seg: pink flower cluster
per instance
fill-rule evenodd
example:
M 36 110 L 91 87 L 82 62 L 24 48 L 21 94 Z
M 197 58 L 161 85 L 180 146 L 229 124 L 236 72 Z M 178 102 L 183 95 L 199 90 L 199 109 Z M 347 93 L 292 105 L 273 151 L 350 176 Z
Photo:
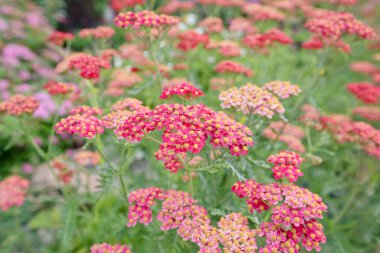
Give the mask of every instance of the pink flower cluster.
M 241 124 L 234 121 L 224 114 L 215 112 L 202 104 L 186 106 L 178 104 L 163 104 L 148 112 L 140 112 L 130 117 L 121 125 L 115 131 L 116 135 L 131 142 L 139 142 L 147 134 L 155 130 L 161 130 L 163 131 L 161 148 L 167 148 L 177 153 L 191 152 L 196 153 L 200 152 L 204 146 L 207 138 L 211 137 L 210 141 L 215 148 L 220 147 L 228 147 L 232 155 L 245 155 L 248 151 L 248 147 L 253 145 L 252 139 L 248 136 L 252 134 L 248 128 Z
M 29 187 L 29 181 L 20 177 L 20 176 L 13 175 L 8 177 L 1 181 L 0 182 L 0 210 L 2 211 L 6 211 L 10 208 L 15 206 L 17 207 L 21 206 L 24 202 L 25 196 Z
M 64 134 L 75 134 L 85 138 L 93 138 L 97 135 L 103 133 L 104 129 L 102 120 L 98 119 L 94 114 L 101 114 L 101 109 L 84 106 L 75 108 L 71 111 L 71 115 L 67 117 L 60 120 L 54 127 L 56 133 L 61 135 Z
M 367 121 L 380 122 L 380 108 L 378 107 L 374 107 L 360 106 L 362 107 L 357 107 L 353 110 L 353 114 L 356 115 L 358 115 L 365 119 L 369 120 Z
M 99 38 L 110 38 L 114 36 L 115 32 L 115 30 L 111 27 L 103 26 L 99 26 L 95 28 L 90 28 L 82 29 L 78 34 L 78 36 L 84 38 L 88 37 Z
M 101 243 L 103 244 L 96 244 L 91 247 L 91 249 L 90 253 L 132 253 L 132 252 L 128 246 L 122 245 L 117 245 L 119 244 L 113 245 L 105 243 Z
M 36 111 L 39 106 L 39 104 L 36 98 L 32 96 L 26 96 L 19 94 L 17 94 L 2 102 L 0 104 L 0 112 L 4 111 L 6 114 L 14 116 L 19 116 L 23 114 L 32 114 Z
M 282 178 L 286 178 L 292 183 L 297 181 L 299 176 L 303 176 L 303 173 L 299 168 L 304 159 L 300 157 L 297 153 L 290 151 L 282 151 L 276 155 L 272 155 L 268 158 L 268 162 L 274 164 L 274 167 L 272 168 L 273 174 L 276 180 L 278 180 Z
M 275 113 L 283 114 L 285 110 L 278 98 L 270 92 L 259 87 L 249 83 L 239 88 L 233 87 L 220 93 L 219 98 L 222 102 L 221 107 L 224 108 L 235 108 L 239 111 L 243 112 L 243 114 L 251 114 L 264 116 L 268 118 L 272 118 Z
M 57 82 L 53 80 L 49 81 L 42 87 L 49 93 L 49 94 L 54 96 L 57 95 L 63 95 L 68 94 L 74 91 L 74 87 L 72 84 L 61 82 Z
M 298 85 L 292 84 L 290 82 L 286 81 L 282 81 L 276 80 L 278 81 L 272 81 L 268 83 L 264 84 L 263 89 L 267 90 L 273 93 L 282 99 L 286 99 L 292 96 L 297 96 L 301 91 L 301 90 Z
M 267 210 L 272 206 L 271 222 L 265 222 L 261 224 L 257 234 L 261 237 L 266 237 L 266 246 L 259 251 L 262 252 L 300 252 L 300 242 L 309 251 L 315 248 L 318 252 L 320 249 L 320 244 L 326 242 L 326 238 L 323 232 L 323 226 L 315 219 L 323 219 L 323 212 L 327 212 L 327 207 L 319 196 L 305 189 L 292 184 L 286 185 L 280 185 L 276 183 L 272 183 L 266 185 L 258 183 L 251 179 L 244 182 L 236 182 L 231 190 L 240 198 L 246 198 L 247 203 L 251 212 L 255 211 L 260 212 Z
M 281 21 L 285 19 L 285 14 L 278 10 L 278 9 L 271 6 L 260 4 L 254 3 L 244 4 L 243 10 L 251 19 L 255 21 L 272 20 Z
M 358 83 L 350 83 L 346 86 L 348 91 L 355 95 L 356 98 L 368 104 L 376 104 L 379 102 L 380 96 L 380 87 L 371 84 L 367 82 L 360 82 Z
M 248 77 L 250 77 L 254 74 L 252 70 L 244 66 L 238 62 L 233 61 L 229 60 L 225 60 L 220 62 L 219 62 L 215 68 L 215 71 L 219 73 L 229 73 L 242 74 Z
M 260 48 L 264 48 L 272 45 L 276 42 L 284 45 L 291 44 L 292 42 L 291 38 L 286 35 L 285 33 L 280 30 L 276 29 L 272 29 L 262 34 L 250 34 L 243 38 L 243 43 L 248 47 L 253 49 Z
M 114 11 L 118 12 L 125 8 L 132 7 L 133 7 L 140 4 L 141 5 L 145 3 L 147 1 L 145 0 L 110 0 L 110 2 L 111 6 Z
M 116 26 L 124 28 L 128 28 L 130 27 L 135 29 L 139 29 L 142 27 L 159 27 L 170 26 L 175 24 L 179 21 L 176 17 L 164 15 L 160 15 L 148 10 L 146 10 L 139 12 L 132 12 L 120 13 L 115 17 L 114 22 Z
M 48 38 L 48 41 L 58 46 L 62 46 L 66 41 L 69 41 L 74 39 L 74 35 L 71 33 L 62 32 L 58 31 L 54 31 Z
M 266 138 L 273 140 L 277 140 L 283 142 L 287 145 L 289 149 L 302 153 L 305 152 L 305 148 L 301 141 L 304 137 L 304 132 L 302 128 L 282 121 L 275 121 L 270 123 L 268 127 L 264 129 L 263 134 Z
M 106 60 L 89 55 L 79 55 L 77 56 L 72 58 L 69 63 L 69 69 L 78 69 L 80 70 L 80 74 L 83 78 L 90 79 L 98 79 L 100 74 L 101 69 L 106 69 L 110 68 L 110 63 Z
M 199 45 L 203 44 L 203 46 L 206 46 L 209 42 L 209 36 L 206 34 L 201 34 L 191 30 L 178 34 L 177 36 L 179 40 L 180 40 L 176 47 L 185 52 L 195 48 Z
M 203 96 L 204 94 L 201 90 L 191 85 L 186 83 L 181 83 L 183 84 L 178 84 L 174 86 L 164 89 L 160 97 L 162 99 L 168 99 L 175 95 L 181 97 L 183 97 L 188 100 L 192 98 L 197 98 L 195 97 Z

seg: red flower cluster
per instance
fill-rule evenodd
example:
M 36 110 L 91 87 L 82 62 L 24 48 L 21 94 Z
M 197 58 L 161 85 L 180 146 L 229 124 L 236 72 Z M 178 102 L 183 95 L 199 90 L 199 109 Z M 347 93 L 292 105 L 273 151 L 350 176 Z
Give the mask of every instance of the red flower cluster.
M 180 40 L 176 47 L 183 51 L 188 51 L 197 47 L 198 45 L 203 44 L 204 46 L 208 44 L 210 40 L 209 41 L 209 36 L 206 34 L 200 34 L 194 31 L 190 30 L 184 32 L 177 35 L 177 38 Z
M 20 206 L 24 203 L 25 197 L 26 194 L 29 187 L 29 181 L 20 177 L 20 176 L 13 175 L 8 177 L 1 181 L 0 182 L 0 210 L 2 211 L 6 211 L 10 208 L 14 206 L 18 207 Z
M 285 33 L 280 30 L 276 29 L 272 29 L 262 34 L 250 34 L 243 38 L 243 43 L 250 48 L 254 49 L 257 48 L 264 48 L 273 45 L 275 42 L 286 45 L 292 43 L 292 39 L 285 34 Z
M 16 94 L 5 101 L 0 103 L 0 112 L 3 111 L 7 114 L 10 115 L 15 116 L 19 116 L 23 114 L 31 114 L 35 112 L 39 106 L 39 104 L 37 100 L 32 96 L 26 96 L 18 94 Z
M 67 33 L 58 31 L 54 31 L 48 38 L 48 41 L 58 46 L 62 46 L 66 41 L 72 40 L 74 39 L 74 35 L 71 33 Z
M 74 88 L 72 84 L 61 82 L 57 82 L 53 80 L 49 81 L 42 87 L 51 95 L 61 95 L 68 94 L 72 92 L 73 92 Z
M 78 33 L 78 36 L 84 38 L 88 37 L 101 38 L 110 38 L 114 36 L 115 32 L 115 30 L 111 27 L 103 26 L 99 26 L 95 28 L 91 28 L 83 29 Z
M 180 156 L 184 159 L 186 155 L 187 154 L 183 152 L 179 153 L 174 152 L 174 151 L 164 147 L 160 147 L 160 149 L 154 153 L 157 160 L 164 162 L 164 167 L 168 170 L 173 173 L 177 173 L 179 169 L 183 169 L 184 165 L 179 157 Z
M 96 244 L 91 247 L 91 249 L 90 253 L 132 253 L 132 252 L 128 246 L 122 245 L 112 245 L 105 243 L 101 243 L 103 244 Z
M 215 68 L 215 71 L 219 73 L 231 73 L 242 74 L 248 77 L 249 77 L 253 76 L 253 72 L 251 69 L 247 68 L 241 64 L 237 62 L 229 60 L 226 60 L 219 62 Z
M 299 176 L 303 176 L 303 174 L 299 168 L 297 167 L 303 162 L 303 158 L 300 157 L 297 153 L 289 151 L 282 151 L 276 155 L 272 155 L 268 158 L 268 162 L 274 164 L 274 167 L 272 168 L 273 174 L 276 180 L 278 180 L 282 178 L 286 178 L 292 183 L 297 181 Z
M 315 220 L 323 218 L 323 212 L 327 212 L 327 207 L 319 196 L 305 189 L 292 184 L 288 185 L 281 185 L 274 183 L 266 185 L 258 183 L 251 179 L 244 182 L 238 182 L 232 187 L 232 191 L 240 198 L 246 198 L 246 200 L 251 212 L 256 211 L 261 212 L 273 206 L 271 218 L 272 222 L 265 222 L 261 224 L 258 235 L 262 237 L 266 237 L 266 246 L 259 251 L 262 252 L 299 252 L 300 248 L 299 243 L 302 242 L 302 245 L 308 250 L 315 249 L 320 251 L 320 243 L 326 243 L 326 238 L 323 232 L 323 226 Z
M 363 118 L 369 120 L 367 121 L 380 122 L 380 108 L 378 107 L 367 107 L 363 106 L 361 107 L 357 107 L 353 110 L 353 114 L 361 116 Z
M 125 8 L 137 6 L 135 5 L 142 5 L 147 1 L 145 0 L 110 0 L 111 7 L 114 11 L 118 12 Z
M 253 3 L 249 3 L 244 5 L 243 10 L 252 20 L 257 21 L 270 20 L 274 20 L 281 21 L 285 19 L 285 14 L 280 11 L 274 7 L 260 4 Z
M 162 99 L 168 99 L 176 95 L 180 97 L 183 97 L 188 100 L 194 98 L 201 96 L 204 96 L 204 93 L 199 89 L 191 85 L 186 83 L 181 83 L 183 84 L 178 84 L 174 86 L 164 89 L 160 97 Z
M 57 134 L 76 134 L 81 137 L 88 138 L 94 138 L 98 134 L 103 133 L 104 129 L 104 123 L 96 117 L 95 118 L 94 114 L 100 114 L 102 110 L 95 108 L 88 107 L 86 106 L 74 108 L 71 112 L 72 115 L 62 119 L 56 124 L 54 128 Z
M 78 55 L 70 60 L 69 66 L 69 70 L 74 68 L 80 70 L 80 74 L 83 78 L 90 79 L 96 79 L 99 77 L 100 71 L 102 68 L 106 69 L 110 68 L 110 63 L 106 60 L 88 55 Z
M 346 86 L 348 91 L 355 95 L 356 98 L 364 102 L 365 103 L 372 104 L 376 104 L 379 102 L 380 94 L 380 87 L 371 84 L 366 82 L 360 82 L 358 83 L 351 83 Z
M 132 27 L 130 28 L 138 29 L 141 27 L 159 27 L 170 26 L 175 24 L 179 21 L 176 17 L 164 15 L 160 15 L 148 10 L 146 10 L 139 12 L 132 12 L 120 13 L 115 17 L 114 21 L 115 25 L 123 28 L 127 28 Z
M 232 155 L 245 155 L 248 151 L 248 147 L 253 145 L 252 139 L 248 136 L 252 134 L 248 128 L 241 124 L 234 121 L 224 114 L 215 112 L 202 104 L 188 106 L 184 106 L 179 104 L 163 104 L 148 112 L 140 112 L 130 117 L 121 125 L 115 131 L 116 135 L 132 142 L 140 141 L 147 134 L 155 130 L 163 130 L 161 149 L 168 149 L 173 151 L 177 154 L 187 152 L 197 153 L 201 151 L 208 136 L 212 137 L 210 141 L 214 147 L 228 147 Z

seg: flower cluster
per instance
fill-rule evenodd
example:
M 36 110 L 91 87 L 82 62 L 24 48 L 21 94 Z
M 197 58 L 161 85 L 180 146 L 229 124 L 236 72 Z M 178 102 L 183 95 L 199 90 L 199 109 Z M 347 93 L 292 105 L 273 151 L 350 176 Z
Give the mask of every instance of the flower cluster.
M 39 106 L 39 104 L 36 98 L 32 96 L 26 96 L 18 94 L 17 94 L 4 101 L 0 103 L 0 112 L 3 111 L 7 114 L 10 115 L 15 116 L 19 116 L 23 114 L 32 114 L 36 111 Z
M 286 99 L 292 96 L 297 96 L 301 91 L 301 90 L 298 85 L 292 84 L 290 82 L 286 81 L 280 81 L 276 80 L 278 81 L 272 81 L 268 83 L 264 84 L 263 89 L 267 90 L 273 93 L 282 99 Z
M 135 5 L 141 5 L 145 3 L 147 1 L 145 0 L 110 0 L 110 2 L 111 6 L 114 11 L 118 12 L 125 8 L 137 6 Z
M 256 28 L 253 26 L 251 21 L 245 18 L 241 17 L 239 17 L 232 19 L 230 22 L 229 30 L 232 32 L 240 32 L 246 34 L 251 34 L 256 33 Z
M 88 55 L 78 55 L 70 60 L 69 65 L 69 69 L 78 69 L 80 70 L 80 74 L 83 78 L 90 79 L 95 79 L 99 78 L 101 68 L 106 69 L 110 68 L 110 63 L 106 60 Z
M 210 33 L 218 33 L 222 32 L 224 28 L 222 19 L 215 17 L 207 17 L 207 18 L 203 20 L 198 24 L 200 28 L 201 27 L 206 28 L 207 32 Z
M 229 41 L 225 40 L 226 41 L 220 41 L 222 42 L 218 43 L 219 53 L 224 56 L 227 57 L 233 57 L 240 56 L 241 52 L 241 48 L 240 48 L 239 44 L 233 41 Z
M 284 13 L 283 13 L 276 8 L 269 6 L 255 3 L 251 3 L 249 4 L 245 4 L 243 8 L 243 10 L 251 19 L 255 21 L 272 20 L 280 21 L 284 20 L 285 16 Z
M 117 27 L 128 28 L 130 27 L 135 29 L 139 29 L 141 27 L 161 27 L 175 25 L 178 21 L 176 17 L 164 15 L 160 15 L 148 10 L 146 10 L 139 12 L 132 12 L 120 13 L 116 16 L 114 21 Z
M 74 91 L 74 88 L 72 84 L 61 82 L 57 82 L 53 80 L 49 81 L 42 87 L 51 95 L 61 95 L 68 94 Z
M 117 245 L 112 245 L 105 243 L 101 243 L 103 244 L 96 244 L 91 247 L 91 249 L 90 253 L 132 253 L 132 252 L 129 247 L 124 245 L 120 245 L 116 244 Z
M 195 31 L 190 30 L 184 32 L 177 35 L 178 40 L 179 38 L 179 42 L 176 47 L 185 52 L 195 48 L 199 45 L 203 45 L 204 46 L 208 44 L 210 40 L 208 35 L 206 34 L 202 34 L 198 33 Z
M 270 123 L 268 127 L 264 129 L 263 134 L 266 138 L 273 140 L 277 140 L 283 142 L 287 145 L 289 149 L 302 153 L 305 152 L 305 148 L 303 144 L 302 143 L 301 139 L 303 139 L 305 134 L 302 128 L 282 121 L 275 121 Z
M 73 160 L 78 164 L 84 167 L 96 166 L 96 165 L 100 164 L 101 158 L 100 160 L 100 156 L 98 152 L 89 151 L 85 150 L 81 150 L 81 151 L 76 152 L 73 157 Z
M 48 41 L 58 46 L 62 46 L 66 41 L 69 41 L 74 39 L 74 35 L 71 33 L 62 32 L 58 31 L 54 31 L 48 38 Z
M 72 179 L 74 174 L 74 171 L 68 167 L 69 166 L 58 157 L 53 160 L 52 159 L 51 165 L 56 171 L 57 178 L 65 185 L 71 182 Z
M 72 115 L 62 119 L 54 126 L 56 133 L 61 135 L 64 134 L 75 134 L 85 138 L 93 138 L 97 135 L 103 133 L 104 129 L 103 127 L 104 123 L 93 114 L 99 114 L 102 112 L 98 109 L 85 106 L 80 107 L 74 108 L 71 112 Z
M 183 97 L 188 100 L 192 98 L 195 98 L 204 95 L 202 91 L 199 89 L 191 85 L 186 83 L 181 83 L 183 84 L 178 84 L 174 86 L 164 89 L 160 97 L 162 99 L 168 99 L 175 95 L 181 97 Z
M 252 134 L 249 129 L 241 124 L 234 121 L 224 114 L 215 112 L 202 104 L 186 106 L 178 104 L 161 104 L 151 111 L 145 112 L 139 112 L 131 116 L 121 125 L 115 131 L 116 135 L 131 142 L 139 142 L 146 135 L 155 130 L 163 130 L 161 149 L 166 148 L 173 151 L 178 154 L 188 152 L 197 153 L 201 151 L 205 144 L 207 137 L 211 137 L 210 141 L 214 147 L 228 147 L 232 155 L 245 155 L 248 151 L 248 147 L 253 145 L 252 139 L 248 136 Z
M 221 108 L 235 108 L 245 114 L 255 114 L 267 117 L 272 118 L 275 113 L 283 114 L 285 110 L 278 98 L 270 92 L 259 87 L 248 83 L 248 84 L 239 88 L 234 87 L 227 90 L 221 92 L 218 99 L 222 101 Z
M 362 107 L 357 107 L 353 110 L 353 114 L 356 115 L 358 115 L 365 119 L 369 120 L 367 121 L 380 122 L 380 108 L 378 107 L 374 107 L 360 106 Z
M 272 183 L 266 185 L 258 183 L 251 179 L 244 182 L 238 182 L 232 187 L 232 191 L 240 198 L 246 198 L 246 200 L 251 212 L 255 211 L 260 212 L 267 210 L 272 206 L 271 222 L 265 222 L 261 224 L 257 234 L 261 237 L 266 237 L 266 246 L 259 251 L 262 252 L 299 252 L 300 248 L 300 243 L 309 251 L 314 248 L 320 251 L 320 244 L 326 242 L 326 238 L 323 232 L 323 226 L 315 219 L 323 219 L 323 212 L 327 212 L 327 207 L 319 196 L 305 189 L 292 184 L 286 185 L 280 185 L 276 183 Z
M 291 44 L 292 42 L 291 38 L 290 38 L 283 32 L 277 29 L 272 29 L 262 34 L 250 34 L 245 37 L 244 36 L 243 42 L 246 46 L 253 49 L 258 48 L 264 48 L 272 45 L 276 42 L 284 45 Z
M 17 207 L 21 206 L 24 202 L 25 196 L 29 187 L 29 181 L 19 176 L 13 175 L 15 176 L 10 176 L 1 181 L 0 182 L 0 210 L 2 211 L 6 211 L 10 208 L 15 206 Z
M 253 71 L 250 69 L 237 62 L 229 60 L 226 60 L 219 62 L 215 68 L 215 71 L 219 73 L 229 73 L 242 74 L 248 77 L 254 76 L 253 75 Z
M 115 30 L 111 27 L 103 26 L 99 26 L 95 28 L 90 28 L 82 29 L 78 34 L 79 37 L 85 38 L 89 37 L 98 38 L 110 38 L 114 36 L 115 32 Z
M 282 151 L 276 155 L 272 155 L 268 158 L 268 162 L 274 164 L 274 167 L 272 168 L 273 174 L 276 180 L 278 180 L 282 178 L 286 178 L 292 183 L 297 181 L 299 176 L 303 176 L 303 174 L 299 168 L 298 166 L 303 162 L 303 158 L 300 157 L 297 153 L 290 151 Z
M 164 167 L 168 170 L 173 173 L 177 173 L 179 169 L 183 169 L 184 165 L 180 158 L 184 159 L 186 155 L 186 153 L 182 152 L 181 153 L 177 153 L 172 150 L 168 148 L 163 147 L 159 147 L 161 148 L 154 154 L 157 160 L 161 161 L 164 163 Z
M 371 84 L 367 82 L 361 82 L 357 83 L 351 83 L 346 86 L 348 91 L 355 95 L 356 98 L 366 103 L 371 104 L 377 104 L 379 100 L 380 96 L 380 87 Z

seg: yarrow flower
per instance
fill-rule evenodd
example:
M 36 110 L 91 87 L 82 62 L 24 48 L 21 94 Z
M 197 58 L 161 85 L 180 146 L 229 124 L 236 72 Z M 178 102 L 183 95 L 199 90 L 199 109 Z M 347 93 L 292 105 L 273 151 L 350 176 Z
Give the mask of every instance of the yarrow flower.
M 89 55 L 78 55 L 78 56 L 71 58 L 70 62 L 69 63 L 69 69 L 78 69 L 80 70 L 80 74 L 83 78 L 90 79 L 95 79 L 99 78 L 100 73 L 101 69 L 106 69 L 110 68 L 110 63 L 106 60 Z
M 115 103 L 111 108 L 112 111 L 116 111 L 129 109 L 131 111 L 147 111 L 150 109 L 144 106 L 143 106 L 142 100 L 141 102 L 140 100 L 133 98 L 125 98 Z
M 78 164 L 84 167 L 95 166 L 99 164 L 101 160 L 98 152 L 89 151 L 85 150 L 80 150 L 73 155 L 73 160 Z
M 103 26 L 99 26 L 95 28 L 90 28 L 82 29 L 78 34 L 78 36 L 84 38 L 88 37 L 101 38 L 110 38 L 114 36 L 115 32 L 115 30 L 111 27 Z
M 137 6 L 135 5 L 141 5 L 145 4 L 146 0 L 110 0 L 110 2 L 111 6 L 114 11 L 118 12 L 125 8 Z
M 242 74 L 248 77 L 249 77 L 253 76 L 253 72 L 251 69 L 247 68 L 241 64 L 237 62 L 229 60 L 226 60 L 219 62 L 215 68 L 215 71 L 219 73 L 229 73 Z
M 198 25 L 200 27 L 206 28 L 207 32 L 210 33 L 218 33 L 222 32 L 224 28 L 222 19 L 215 17 L 207 17 L 207 18 L 201 21 Z
M 57 176 L 60 181 L 65 185 L 71 182 L 72 179 L 74 174 L 74 171 L 68 167 L 67 163 L 66 163 L 62 161 L 61 157 L 57 157 L 51 161 L 51 165 L 56 171 Z
M 262 34 L 250 34 L 243 38 L 243 43 L 248 47 L 253 49 L 258 48 L 264 48 L 270 46 L 271 46 L 276 42 L 284 45 L 291 44 L 292 42 L 291 38 L 288 37 L 285 33 L 280 30 L 276 29 L 272 29 Z
M 58 46 L 62 46 L 66 41 L 69 41 L 74 39 L 74 35 L 71 33 L 62 32 L 58 31 L 54 31 L 48 38 L 48 41 Z
M 286 81 L 274 81 L 264 84 L 263 89 L 267 90 L 273 93 L 282 99 L 286 99 L 292 96 L 297 96 L 301 91 L 301 90 L 298 85 L 292 84 L 290 82 Z
M 184 97 L 184 99 L 188 99 L 195 98 L 201 96 L 205 95 L 204 94 L 201 90 L 191 85 L 186 83 L 181 83 L 183 84 L 178 84 L 174 86 L 164 89 L 160 97 L 162 99 L 168 99 L 174 96 Z
M 233 41 L 229 41 L 225 40 L 226 41 L 222 41 L 218 44 L 219 52 L 220 54 L 227 57 L 231 57 L 240 56 L 241 49 L 238 43 L 237 43 Z
M 268 162 L 274 164 L 274 167 L 272 168 L 273 174 L 276 180 L 278 180 L 285 177 L 292 183 L 297 181 L 299 176 L 303 176 L 303 171 L 302 173 L 298 166 L 302 163 L 304 159 L 300 157 L 297 153 L 290 151 L 282 151 L 276 155 L 272 155 L 268 158 Z
M 198 33 L 195 31 L 190 30 L 184 32 L 177 35 L 177 38 L 180 40 L 176 47 L 185 52 L 195 48 L 199 45 L 201 45 L 206 46 L 210 41 L 209 36 L 206 34 L 202 34 Z
M 105 243 L 101 243 L 103 244 L 96 244 L 91 247 L 91 249 L 90 253 L 132 253 L 132 252 L 128 246 L 124 245 L 118 245 L 120 244 L 113 245 Z
M 115 17 L 114 21 L 116 26 L 124 28 L 128 28 L 130 27 L 134 29 L 140 29 L 141 27 L 145 27 L 149 28 L 154 27 L 161 27 L 170 26 L 176 24 L 178 21 L 176 17 L 164 15 L 160 15 L 148 10 L 145 10 L 140 12 L 132 12 L 120 13 Z
M 63 95 L 68 94 L 74 91 L 74 87 L 72 84 L 61 82 L 57 82 L 53 80 L 49 81 L 42 87 L 51 95 Z
M 103 121 L 97 118 L 94 114 L 100 114 L 102 110 L 95 108 L 88 107 L 86 106 L 74 108 L 71 112 L 72 115 L 62 119 L 54 126 L 56 133 L 61 135 L 64 134 L 75 134 L 85 138 L 89 138 L 89 139 L 93 138 L 97 135 L 103 133 L 104 129 L 103 127 L 104 125 Z
M 327 207 L 319 196 L 305 189 L 292 184 L 286 185 L 281 185 L 274 183 L 266 185 L 258 183 L 251 179 L 244 182 L 238 182 L 232 187 L 232 191 L 240 198 L 246 198 L 246 200 L 251 212 L 255 211 L 260 212 L 267 210 L 271 207 L 273 208 L 271 218 L 272 222 L 266 222 L 262 223 L 257 233 L 261 237 L 266 237 L 266 246 L 259 251 L 262 252 L 299 252 L 300 248 L 300 243 L 309 251 L 314 248 L 318 251 L 320 250 L 320 244 L 326 242 L 326 237 L 323 232 L 323 226 L 315 219 L 323 219 L 323 212 L 327 212 Z
M 361 107 L 357 107 L 353 110 L 353 114 L 356 115 L 358 115 L 363 118 L 369 120 L 367 121 L 380 122 L 380 108 L 378 107 L 369 107 L 363 106 Z
M 148 112 L 140 112 L 130 117 L 121 125 L 115 131 L 116 135 L 130 142 L 139 142 L 146 135 L 155 130 L 163 130 L 162 141 L 160 149 L 168 149 L 177 154 L 186 152 L 199 153 L 205 145 L 206 139 L 210 136 L 210 141 L 214 147 L 228 147 L 232 155 L 245 155 L 248 151 L 248 147 L 253 145 L 252 139 L 248 136 L 252 134 L 248 128 L 241 124 L 234 121 L 224 114 L 215 112 L 202 104 L 186 106 L 178 104 L 163 104 Z
M 243 7 L 243 11 L 253 20 L 255 21 L 272 20 L 280 21 L 285 19 L 285 14 L 278 10 L 278 9 L 271 6 L 261 4 L 253 3 L 246 3 Z
M 10 115 L 15 116 L 19 116 L 23 114 L 32 114 L 36 111 L 39 106 L 39 104 L 36 98 L 32 96 L 26 96 L 18 94 L 17 94 L 2 102 L 0 104 L 0 112 L 3 111 L 7 114 Z
M 366 82 L 360 82 L 358 83 L 349 83 L 347 86 L 347 90 L 353 94 L 358 99 L 364 102 L 364 103 L 373 104 L 377 104 L 379 100 L 380 96 L 380 87 L 371 84 Z
M 285 110 L 278 98 L 268 91 L 262 89 L 256 85 L 253 85 L 249 83 L 239 88 L 234 87 L 230 89 L 221 92 L 218 99 L 222 101 L 221 108 L 234 108 L 240 111 L 244 114 L 251 114 L 264 116 L 270 118 L 276 113 L 284 114 Z
M 24 202 L 27 191 L 29 187 L 29 181 L 19 176 L 14 175 L 8 177 L 1 181 L 0 182 L 0 210 L 2 211 L 6 211 L 12 207 L 20 207 Z

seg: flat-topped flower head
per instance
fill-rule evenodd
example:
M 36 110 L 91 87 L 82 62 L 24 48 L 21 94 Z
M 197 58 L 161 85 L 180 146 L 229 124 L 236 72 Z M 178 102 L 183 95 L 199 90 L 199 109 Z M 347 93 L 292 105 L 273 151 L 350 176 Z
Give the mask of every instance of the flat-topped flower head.
M 192 30 L 188 30 L 177 35 L 177 38 L 180 40 L 176 47 L 185 52 L 195 48 L 199 45 L 201 45 L 205 46 L 209 43 L 210 39 L 208 34 L 201 34 L 197 32 Z
M 132 253 L 132 252 L 128 246 L 124 245 L 118 245 L 120 244 L 113 245 L 105 243 L 101 243 L 103 244 L 96 244 L 91 247 L 91 249 L 90 253 Z
M 71 110 L 70 113 L 72 115 L 78 114 L 85 115 L 98 115 L 102 114 L 103 110 L 95 107 L 92 107 L 85 105 L 77 107 L 76 107 Z
M 255 3 L 246 3 L 243 7 L 243 12 L 245 12 L 250 18 L 251 19 L 255 21 L 272 20 L 280 21 L 285 19 L 285 14 L 278 10 L 278 9 L 268 5 L 259 4 Z
M 353 111 L 353 115 L 357 115 L 369 121 L 376 122 L 380 122 L 380 109 L 379 107 L 361 106 L 360 107 L 356 107 Z
M 14 116 L 19 116 L 23 114 L 32 114 L 36 111 L 39 106 L 39 103 L 35 97 L 31 96 L 26 96 L 19 94 L 17 94 L 2 102 L 0 102 L 0 112 L 3 112 L 2 111 L 6 114 Z
M 282 81 L 276 80 L 278 81 L 274 81 L 264 84 L 263 89 L 267 90 L 273 93 L 279 97 L 283 99 L 286 99 L 292 96 L 297 96 L 301 91 L 301 90 L 298 85 L 292 84 L 290 82 L 286 81 Z
M 160 97 L 162 99 L 168 99 L 172 97 L 173 96 L 177 96 L 185 98 L 183 99 L 188 99 L 195 98 L 201 96 L 205 95 L 204 94 L 201 90 L 191 85 L 186 83 L 181 83 L 183 84 L 178 84 L 174 86 L 164 89 Z
M 215 68 L 215 71 L 219 73 L 227 73 L 242 74 L 248 77 L 254 76 L 253 75 L 253 71 L 250 69 L 237 62 L 229 60 L 226 60 L 219 62 Z
M 27 179 L 23 179 L 22 177 L 13 175 L 15 176 L 10 176 L 1 181 L 0 182 L 0 210 L 2 211 L 6 211 L 10 208 L 13 207 L 17 207 L 21 206 L 24 202 L 27 191 L 29 187 L 29 182 Z
M 376 104 L 379 102 L 380 96 L 380 87 L 367 82 L 361 82 L 357 83 L 350 83 L 346 86 L 348 91 L 352 93 L 358 99 L 368 104 Z
M 62 46 L 66 41 L 69 41 L 74 39 L 74 35 L 71 33 L 62 32 L 58 31 L 54 31 L 48 38 L 48 41 L 58 46 Z
M 106 69 L 110 68 L 110 63 L 107 61 L 101 58 L 96 57 L 89 55 L 79 55 L 72 58 L 69 63 L 69 69 L 76 69 L 80 70 L 80 74 L 83 78 L 90 79 L 98 79 L 100 74 L 101 69 Z
M 120 125 L 122 125 L 129 116 L 133 115 L 133 112 L 126 110 L 120 110 L 116 111 L 112 111 L 107 114 L 104 115 L 101 119 L 103 123 L 105 128 L 109 129 L 113 129 L 119 126 Z
M 103 125 L 104 125 L 102 121 L 93 115 L 89 114 L 74 114 L 62 119 L 56 124 L 54 128 L 57 134 L 63 135 L 64 134 L 73 134 L 78 135 L 83 138 L 87 138 L 92 139 L 97 135 L 103 133 L 104 130 Z
M 164 162 L 164 167 L 171 172 L 176 173 L 179 169 L 183 169 L 184 165 L 179 157 L 180 156 L 185 159 L 186 153 L 177 153 L 174 151 L 166 147 L 162 146 L 160 146 L 159 150 L 154 153 L 156 159 L 161 161 Z
M 110 38 L 114 36 L 115 32 L 115 30 L 111 27 L 103 26 L 99 26 L 95 28 L 90 28 L 82 29 L 78 34 L 78 36 L 84 38 L 88 37 L 101 38 Z
M 234 87 L 224 91 L 220 92 L 219 98 L 222 102 L 221 107 L 224 108 L 234 108 L 244 114 L 251 114 L 264 116 L 270 118 L 271 118 L 277 113 L 282 114 L 286 111 L 283 106 L 277 97 L 268 91 L 261 88 L 256 85 L 248 84 L 239 88 Z
M 128 28 L 139 29 L 142 27 L 148 28 L 159 27 L 163 27 L 170 26 L 175 24 L 179 21 L 176 17 L 164 15 L 160 15 L 148 10 L 137 12 L 132 12 L 120 13 L 115 17 L 114 22 L 116 26 L 124 28 Z
M 268 162 L 272 163 L 274 166 L 272 169 L 275 179 L 278 180 L 282 178 L 286 178 L 292 183 L 296 181 L 297 181 L 299 176 L 303 176 L 303 171 L 302 173 L 299 167 L 303 161 L 303 157 L 302 159 L 297 153 L 290 151 L 282 151 L 276 155 L 272 155 L 268 158 Z
M 53 80 L 49 81 L 42 87 L 49 93 L 49 94 L 54 96 L 57 95 L 63 95 L 68 94 L 74 91 L 74 87 L 72 84 L 61 82 L 57 82 Z
M 119 101 L 112 105 L 111 110 L 114 111 L 124 110 L 137 111 L 144 112 L 142 111 L 147 111 L 150 109 L 144 106 L 143 105 L 142 101 L 139 100 L 134 98 L 126 98 Z
M 250 34 L 243 38 L 243 43 L 248 47 L 253 49 L 260 48 L 265 48 L 269 46 L 271 46 L 275 43 L 283 44 L 284 45 L 291 44 L 292 42 L 291 38 L 286 35 L 285 33 L 280 30 L 276 29 L 272 29 L 262 34 Z

